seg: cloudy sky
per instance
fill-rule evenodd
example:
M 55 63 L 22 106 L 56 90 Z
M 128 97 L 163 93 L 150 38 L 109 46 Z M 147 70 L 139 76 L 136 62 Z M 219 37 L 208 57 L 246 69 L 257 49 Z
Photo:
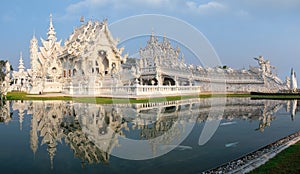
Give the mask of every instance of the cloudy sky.
M 26 66 L 29 67 L 29 42 L 34 32 L 38 38 L 46 38 L 46 34 L 49 22 L 49 14 L 52 13 L 54 20 L 54 26 L 56 30 L 58 39 L 65 40 L 72 32 L 75 27 L 80 25 L 80 16 L 84 16 L 86 20 L 102 20 L 107 18 L 109 23 L 128 17 L 135 15 L 148 14 L 159 14 L 171 16 L 178 18 L 192 25 L 204 34 L 215 49 L 223 64 L 236 68 L 246 68 L 250 65 L 254 66 L 256 63 L 252 58 L 261 55 L 270 60 L 272 64 L 278 67 L 278 72 L 281 78 L 289 74 L 290 68 L 293 66 L 298 74 L 300 71 L 300 0 L 198 0 L 114 0 L 43 0 L 44 1 L 36 0 L 27 1 L 21 0 L 11 0 L 9 1 L 2 1 L 0 9 L 0 59 L 9 59 L 15 68 L 18 62 L 19 52 L 22 51 Z

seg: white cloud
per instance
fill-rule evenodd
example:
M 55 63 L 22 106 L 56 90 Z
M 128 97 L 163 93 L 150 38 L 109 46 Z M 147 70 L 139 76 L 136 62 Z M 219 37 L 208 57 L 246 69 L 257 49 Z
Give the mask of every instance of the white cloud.
M 94 16 L 93 12 L 94 13 L 99 13 L 104 10 L 113 10 L 117 12 L 117 13 L 126 11 L 139 12 L 139 11 L 149 13 L 153 13 L 153 9 L 156 13 L 159 9 L 163 13 L 167 12 L 180 13 L 185 13 L 201 15 L 202 14 L 214 13 L 226 8 L 222 3 L 215 1 L 199 4 L 201 3 L 193 1 L 177 0 L 119 0 L 82 0 L 82 1 L 72 4 L 67 7 L 65 17 L 70 17 L 75 15 L 73 14 L 82 14 L 83 12 L 87 12 Z
M 107 0 L 82 0 L 84 1 L 80 1 L 80 2 L 69 5 L 66 10 L 68 14 L 69 13 L 76 13 L 82 11 L 84 9 L 88 9 L 98 7 L 105 6 L 111 1 Z
M 186 5 L 190 11 L 203 14 L 215 12 L 219 12 L 218 11 L 226 9 L 226 6 L 218 2 L 214 1 L 209 2 L 204 4 L 197 4 L 196 2 L 192 1 L 188 1 L 187 0 Z
M 167 6 L 171 4 L 172 3 L 171 0 L 126 0 L 128 1 L 120 0 L 84 0 L 77 3 L 73 4 L 72 4 L 67 7 L 67 11 L 70 12 L 75 12 L 79 11 L 83 9 L 91 9 L 107 7 L 112 8 L 129 8 L 142 7 L 142 6 L 146 8 L 150 6 L 151 7 L 158 7 Z
M 245 3 L 249 5 L 261 6 L 262 7 L 268 6 L 268 7 L 285 8 L 290 8 L 299 7 L 300 5 L 300 1 L 298 0 L 244 0 Z

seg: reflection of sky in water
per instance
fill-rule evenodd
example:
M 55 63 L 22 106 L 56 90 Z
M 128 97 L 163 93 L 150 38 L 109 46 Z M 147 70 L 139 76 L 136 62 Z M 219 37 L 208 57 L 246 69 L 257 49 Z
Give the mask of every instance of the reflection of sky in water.
M 108 173 L 130 173 L 153 173 L 158 171 L 162 173 L 195 173 L 208 169 L 244 155 L 285 136 L 298 131 L 299 120 L 295 114 L 293 122 L 291 116 L 297 108 L 295 101 L 270 101 L 252 100 L 245 98 L 228 98 L 224 114 L 219 127 L 210 139 L 203 145 L 198 145 L 200 135 L 203 130 L 204 124 L 210 110 L 218 107 L 213 104 L 211 109 L 209 99 L 194 100 L 196 99 L 184 100 L 179 104 L 160 105 L 151 107 L 140 104 L 124 105 L 101 105 L 72 103 L 63 101 L 12 102 L 10 107 L 3 106 L 1 115 L 0 132 L 1 139 L 0 150 L 0 166 L 4 173 L 89 173 L 101 172 Z M 167 149 L 167 154 L 148 160 L 127 160 L 113 156 L 118 150 L 126 148 L 123 137 L 132 140 L 143 140 L 149 144 L 150 150 L 145 148 L 145 152 L 157 153 Z M 132 144 L 132 148 L 141 153 L 144 147 Z M 173 145 L 179 140 L 181 136 L 183 142 L 179 146 Z M 12 118 L 4 114 L 12 112 Z M 53 169 L 51 169 L 51 157 L 53 161 Z M 185 132 L 188 137 L 183 137 Z M 187 131 L 192 128 L 191 133 Z M 135 156 L 141 154 L 131 154 Z

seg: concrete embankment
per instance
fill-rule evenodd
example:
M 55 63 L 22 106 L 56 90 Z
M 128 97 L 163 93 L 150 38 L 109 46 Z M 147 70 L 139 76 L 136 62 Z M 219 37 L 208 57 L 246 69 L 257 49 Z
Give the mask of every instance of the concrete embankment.
M 238 159 L 229 162 L 225 164 L 214 169 L 213 169 L 203 172 L 203 174 L 222 174 L 229 173 L 227 174 L 245 173 L 249 172 L 262 165 L 282 151 L 292 145 L 299 141 L 300 141 L 300 131 L 295 133 L 281 139 L 258 150 L 248 154 Z

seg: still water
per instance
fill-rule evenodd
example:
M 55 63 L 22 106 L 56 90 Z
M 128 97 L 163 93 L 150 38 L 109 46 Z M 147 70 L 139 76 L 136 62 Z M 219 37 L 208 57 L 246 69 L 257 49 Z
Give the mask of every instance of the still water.
M 297 100 L 286 101 L 274 100 L 252 100 L 248 98 L 208 98 L 206 99 L 188 99 L 176 101 L 153 102 L 140 104 L 106 104 L 78 103 L 71 101 L 8 101 L 1 107 L 0 124 L 0 161 L 1 173 L 120 173 L 198 173 L 240 157 L 288 135 L 300 130 L 299 116 L 297 112 Z

